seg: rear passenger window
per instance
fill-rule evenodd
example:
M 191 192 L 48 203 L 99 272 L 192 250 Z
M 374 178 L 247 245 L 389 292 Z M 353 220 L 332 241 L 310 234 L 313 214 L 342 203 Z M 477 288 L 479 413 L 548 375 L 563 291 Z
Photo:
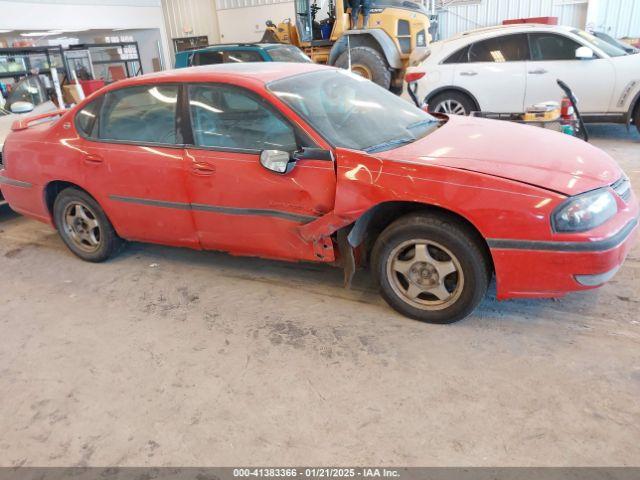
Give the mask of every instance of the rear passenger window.
M 176 111 L 178 95 L 178 87 L 173 85 L 150 85 L 148 86 L 131 87 L 109 92 L 104 100 L 99 122 L 99 139 L 106 140 L 163 144 L 176 144 Z
M 470 48 L 469 53 L 469 62 L 489 62 L 500 63 L 512 61 L 523 61 L 529 59 L 527 38 L 525 34 L 515 34 L 492 38 L 474 43 Z
M 530 38 L 532 51 L 532 60 L 576 60 L 575 54 L 577 49 L 583 45 L 563 35 L 542 33 L 530 34 Z
M 92 138 L 96 136 L 94 132 L 100 104 L 102 99 L 100 98 L 95 100 L 86 106 L 75 115 L 75 126 L 81 136 Z
M 447 59 L 443 61 L 443 64 L 449 64 L 468 63 L 468 57 L 469 45 L 451 54 Z
M 292 151 L 296 149 L 296 138 L 293 127 L 251 94 L 239 88 L 225 85 L 191 85 L 189 89 L 189 101 L 191 120 L 195 144 L 202 147 L 239 149 L 257 151 L 269 149 Z

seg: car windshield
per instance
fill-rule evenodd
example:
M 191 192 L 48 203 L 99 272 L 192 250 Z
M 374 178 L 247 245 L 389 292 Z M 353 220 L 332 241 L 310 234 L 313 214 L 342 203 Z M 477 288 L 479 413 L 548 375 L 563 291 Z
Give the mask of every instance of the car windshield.
M 622 49 L 610 44 L 604 40 L 600 39 L 589 33 L 585 31 L 577 29 L 572 30 L 572 32 L 580 37 L 598 48 L 603 51 L 608 55 L 612 57 L 624 56 L 628 54 Z
M 391 149 L 414 141 L 423 137 L 439 126 L 438 119 L 370 81 L 342 69 L 327 69 L 274 81 L 268 85 L 269 90 L 291 107 L 334 146 L 367 151 L 372 153 Z
M 28 102 L 36 106 L 41 104 L 48 100 L 46 91 L 37 76 L 30 76 L 24 78 L 17 83 L 9 95 L 6 102 L 4 109 L 11 110 L 11 105 L 17 102 Z
M 292 62 L 311 63 L 311 59 L 295 46 L 279 46 L 268 49 L 268 51 L 273 60 L 277 62 Z

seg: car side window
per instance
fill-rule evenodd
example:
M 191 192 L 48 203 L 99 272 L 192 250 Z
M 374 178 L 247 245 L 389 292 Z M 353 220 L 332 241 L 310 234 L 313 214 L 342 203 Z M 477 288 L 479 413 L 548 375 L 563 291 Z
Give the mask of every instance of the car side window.
M 511 34 L 492 38 L 477 42 L 471 45 L 469 52 L 469 62 L 491 62 L 498 63 L 528 60 L 529 56 L 527 38 L 525 34 Z
M 463 48 L 458 50 L 455 52 L 442 62 L 444 64 L 451 64 L 468 63 L 468 54 L 470 46 L 469 44 Z
M 195 66 L 228 63 L 262 62 L 263 59 L 259 52 L 247 50 L 229 50 L 227 51 L 209 51 L 195 52 L 191 60 L 191 64 Z
M 219 64 L 224 62 L 223 52 L 219 51 L 203 51 L 194 53 L 191 59 L 191 65 L 197 66 L 204 65 Z
M 97 133 L 96 130 L 99 108 L 102 98 L 99 99 L 92 101 L 76 114 L 75 119 L 75 125 L 77 130 L 82 136 L 94 139 Z
M 259 52 L 255 51 L 243 50 L 234 50 L 225 52 L 225 56 L 224 63 L 234 63 L 257 62 L 262 62 L 263 59 Z
M 178 95 L 178 85 L 162 85 L 158 84 L 125 88 L 107 93 L 104 99 L 98 124 L 99 136 L 100 140 L 108 140 L 132 142 L 164 144 L 171 145 L 176 143 L 176 114 Z
M 287 151 L 293 151 L 297 149 L 296 135 L 293 127 L 267 106 L 256 96 L 240 88 L 226 85 L 203 85 L 189 85 L 189 109 L 195 145 L 200 147 L 227 148 L 257 151 L 272 149 Z
M 575 54 L 577 49 L 583 45 L 565 36 L 552 33 L 533 33 L 529 35 L 531 47 L 532 59 L 537 61 L 546 60 L 576 60 Z

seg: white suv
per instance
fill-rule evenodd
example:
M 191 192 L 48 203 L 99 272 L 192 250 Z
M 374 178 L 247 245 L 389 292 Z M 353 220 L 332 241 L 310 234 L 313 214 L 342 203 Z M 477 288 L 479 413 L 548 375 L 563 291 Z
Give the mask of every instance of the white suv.
M 460 34 L 448 40 L 432 43 L 425 57 L 421 59 L 412 58 L 412 65 L 407 72 L 407 79 L 418 79 L 417 98 L 426 102 L 433 111 L 457 114 L 467 114 L 474 110 L 502 113 L 521 113 L 530 105 L 551 100 L 558 101 L 562 95 L 556 83 L 557 78 L 567 83 L 579 100 L 579 107 L 586 121 L 625 123 L 634 122 L 640 131 L 640 54 L 630 54 L 586 32 L 570 27 L 527 24 L 484 28 Z

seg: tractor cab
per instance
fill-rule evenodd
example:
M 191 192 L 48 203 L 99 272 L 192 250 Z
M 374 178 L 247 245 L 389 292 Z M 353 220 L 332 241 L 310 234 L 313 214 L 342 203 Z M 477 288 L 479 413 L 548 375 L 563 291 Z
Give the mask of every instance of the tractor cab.
M 317 1 L 303 0 L 295 0 L 296 18 L 296 27 L 298 34 L 300 43 L 315 46 L 329 45 L 331 40 L 331 35 L 335 20 L 335 6 L 333 0 L 329 0 L 327 4 L 327 10 L 323 12 L 325 5 L 319 6 Z M 318 21 L 319 14 L 325 17 Z
M 350 14 L 348 0 L 294 0 L 295 12 L 295 19 L 288 19 L 276 25 L 269 19 L 262 41 L 290 43 L 299 47 L 315 62 L 346 68 L 373 81 L 383 87 L 397 92 L 401 91 L 405 70 L 409 63 L 411 54 L 418 49 L 426 50 L 429 39 L 429 14 L 425 7 L 419 3 L 411 0 L 372 0 L 368 28 L 350 29 Z

